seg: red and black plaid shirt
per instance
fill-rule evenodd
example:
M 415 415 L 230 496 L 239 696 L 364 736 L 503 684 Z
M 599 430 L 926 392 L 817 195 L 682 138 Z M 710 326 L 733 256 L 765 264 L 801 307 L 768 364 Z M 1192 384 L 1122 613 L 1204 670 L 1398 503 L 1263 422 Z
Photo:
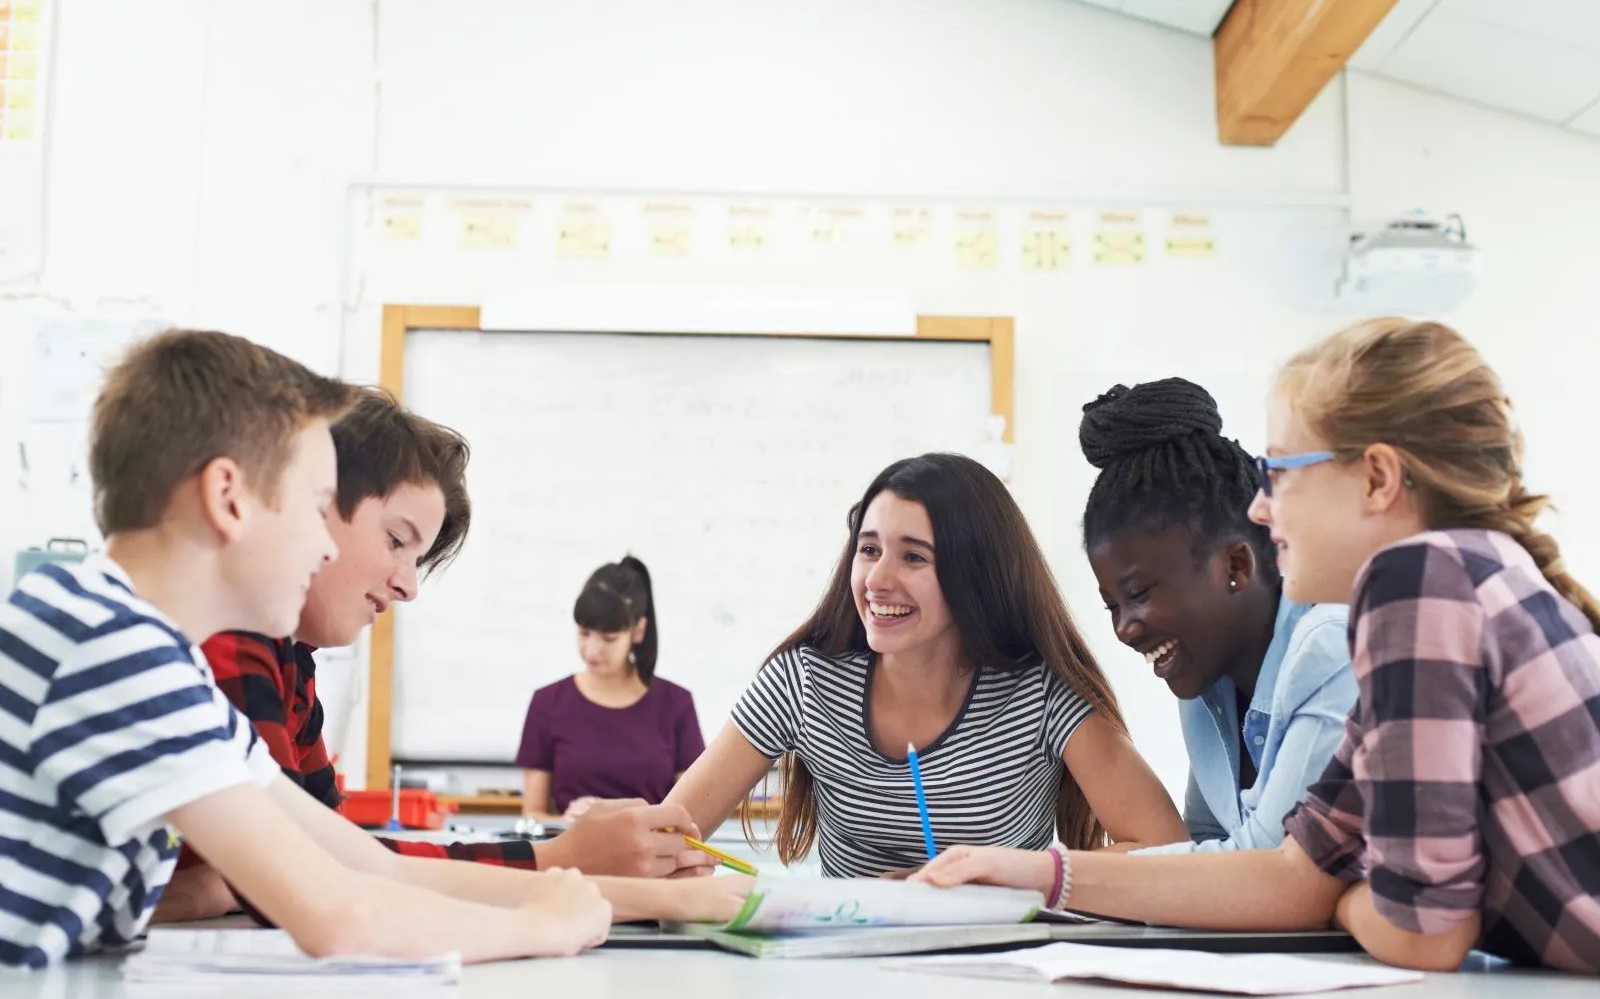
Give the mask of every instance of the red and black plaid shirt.
M 224 632 L 205 642 L 202 647 L 219 687 L 240 713 L 247 717 L 287 776 L 329 807 L 337 809 L 342 800 L 322 735 L 323 710 L 315 692 L 315 665 L 311 647 L 288 639 L 273 639 L 246 632 Z M 400 855 L 461 860 L 529 869 L 537 867 L 532 844 L 523 840 L 483 843 L 440 844 L 378 837 L 380 843 Z

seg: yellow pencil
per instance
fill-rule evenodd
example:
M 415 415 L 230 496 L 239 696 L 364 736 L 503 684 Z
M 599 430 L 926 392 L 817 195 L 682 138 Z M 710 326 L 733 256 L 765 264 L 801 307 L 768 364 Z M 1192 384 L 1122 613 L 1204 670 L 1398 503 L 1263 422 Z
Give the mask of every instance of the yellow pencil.
M 686 835 L 683 838 L 688 845 L 717 859 L 725 866 L 740 873 L 752 876 L 758 876 L 759 872 L 754 866 L 729 854 L 710 846 L 703 842 Z

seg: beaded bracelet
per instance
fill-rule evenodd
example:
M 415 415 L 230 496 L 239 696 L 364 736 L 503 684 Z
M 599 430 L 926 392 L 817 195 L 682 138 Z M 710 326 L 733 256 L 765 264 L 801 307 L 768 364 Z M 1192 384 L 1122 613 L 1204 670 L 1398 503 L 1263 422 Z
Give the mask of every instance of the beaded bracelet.
M 1046 900 L 1046 907 L 1050 909 L 1061 909 L 1065 904 L 1070 894 L 1071 880 L 1070 858 L 1065 848 L 1059 844 L 1052 844 L 1047 851 L 1051 854 L 1054 864 L 1054 871 L 1051 891 Z

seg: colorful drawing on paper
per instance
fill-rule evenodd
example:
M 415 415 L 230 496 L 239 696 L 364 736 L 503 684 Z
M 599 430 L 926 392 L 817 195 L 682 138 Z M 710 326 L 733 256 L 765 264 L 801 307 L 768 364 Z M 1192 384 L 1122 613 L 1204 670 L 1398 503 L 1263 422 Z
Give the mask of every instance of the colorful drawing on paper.
M 1140 213 L 1132 210 L 1107 210 L 1099 213 L 1093 236 L 1093 258 L 1096 265 L 1116 266 L 1139 265 L 1145 262 L 1147 254 L 1145 234 Z
M 994 270 L 999 264 L 999 235 L 994 211 L 957 211 L 956 216 L 956 232 L 954 242 L 955 260 L 957 267 L 966 270 Z
M 1064 271 L 1070 265 L 1071 235 L 1067 213 L 1063 211 L 1032 211 L 1026 216 L 1021 237 L 1020 257 L 1024 271 Z
M 1201 212 L 1185 211 L 1171 213 L 1166 240 L 1166 250 L 1169 257 L 1196 259 L 1205 259 L 1213 257 L 1216 251 L 1216 242 L 1209 214 Z
M 726 207 L 726 234 L 728 247 L 732 250 L 746 252 L 763 250 L 767 245 L 771 220 L 771 206 L 763 204 L 735 204 Z
M 692 255 L 695 214 L 693 205 L 682 202 L 647 202 L 642 210 L 647 225 L 650 255 L 658 257 L 686 258 Z

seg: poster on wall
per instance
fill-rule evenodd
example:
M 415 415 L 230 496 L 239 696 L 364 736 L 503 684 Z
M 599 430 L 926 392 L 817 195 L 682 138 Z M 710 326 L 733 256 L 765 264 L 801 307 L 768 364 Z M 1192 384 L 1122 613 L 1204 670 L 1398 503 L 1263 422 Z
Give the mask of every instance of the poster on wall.
M 45 88 L 44 56 L 47 51 L 47 13 L 45 0 L 5 0 L 0 3 L 0 283 L 17 283 L 38 277 L 42 267 L 43 245 L 43 147 Z
M 86 423 L 105 374 L 128 346 L 171 325 L 155 319 L 114 319 L 78 316 L 53 316 L 41 320 L 36 324 L 28 391 L 27 422 L 34 424 Z

